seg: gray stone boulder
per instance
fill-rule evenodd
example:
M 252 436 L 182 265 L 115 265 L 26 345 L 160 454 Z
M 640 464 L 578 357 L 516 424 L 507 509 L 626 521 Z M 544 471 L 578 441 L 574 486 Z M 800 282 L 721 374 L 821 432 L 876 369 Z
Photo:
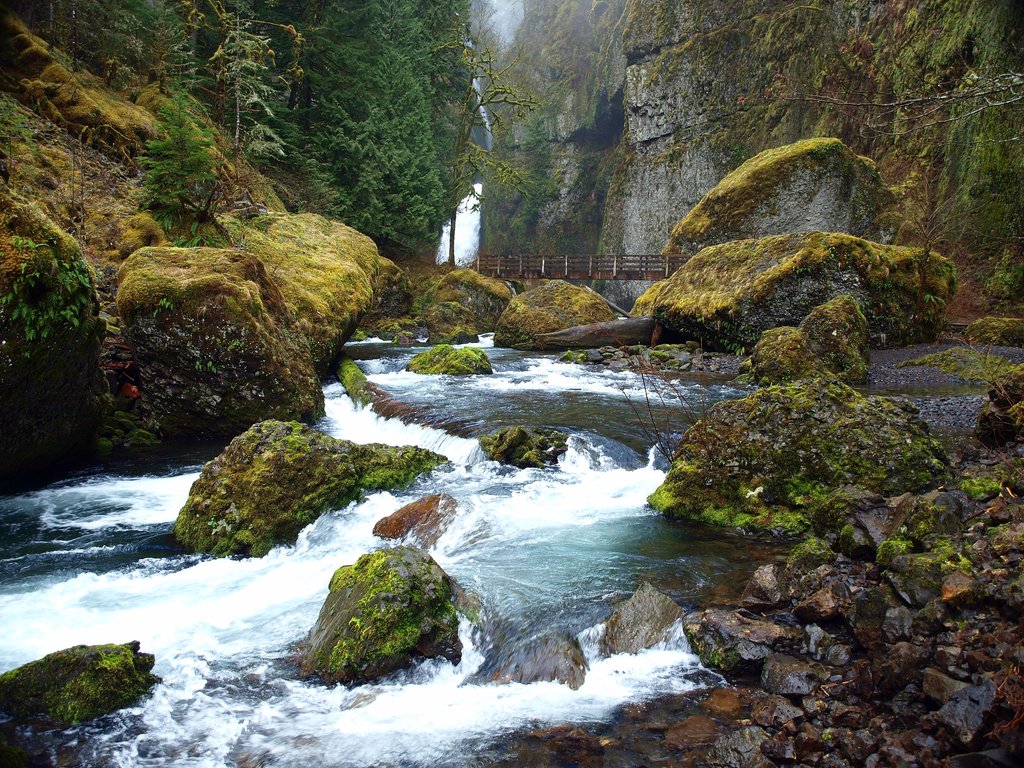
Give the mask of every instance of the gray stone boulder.
M 518 682 L 524 684 L 535 682 L 558 681 L 574 690 L 582 686 L 588 669 L 588 665 L 578 641 L 567 633 L 551 633 L 531 640 L 519 647 L 515 647 L 499 663 L 496 671 L 492 673 L 490 680 L 500 683 Z
M 602 652 L 606 654 L 623 653 L 636 653 L 665 640 L 674 626 L 684 618 L 684 611 L 670 598 L 645 581 L 632 597 L 618 606 L 606 623 L 605 632 L 600 643 Z

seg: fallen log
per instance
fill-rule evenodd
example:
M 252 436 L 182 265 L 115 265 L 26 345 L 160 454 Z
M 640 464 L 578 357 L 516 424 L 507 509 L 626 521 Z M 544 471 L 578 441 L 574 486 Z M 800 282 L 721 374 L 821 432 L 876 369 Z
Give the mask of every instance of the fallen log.
M 624 346 L 640 344 L 649 345 L 656 324 L 652 317 L 635 317 L 579 326 L 544 334 L 539 334 L 534 337 L 534 348 L 542 350 L 560 350 L 593 348 L 605 346 Z

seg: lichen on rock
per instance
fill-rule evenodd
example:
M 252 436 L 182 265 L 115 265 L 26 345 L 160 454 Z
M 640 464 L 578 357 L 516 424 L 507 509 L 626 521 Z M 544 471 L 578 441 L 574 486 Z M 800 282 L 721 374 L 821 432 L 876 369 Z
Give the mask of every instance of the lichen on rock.
M 376 679 L 409 664 L 413 659 L 441 657 L 457 662 L 461 655 L 453 582 L 429 555 L 413 547 L 397 547 L 363 555 L 355 564 L 341 567 L 333 575 L 326 601 L 301 653 L 302 672 L 307 675 L 315 674 L 330 682 L 357 682 Z
M 361 445 L 332 438 L 302 424 L 264 420 L 231 441 L 224 451 L 204 467 L 174 525 L 176 539 L 191 550 L 222 556 L 241 554 L 261 557 L 277 544 L 294 542 L 300 531 L 328 510 L 339 508 L 362 497 L 365 492 L 407 487 L 420 475 L 447 461 L 444 457 L 423 449 L 372 444 Z
M 535 336 L 574 327 L 613 320 L 615 316 L 609 306 L 593 291 L 559 280 L 549 280 L 539 287 L 514 297 L 500 317 L 494 339 L 495 346 L 533 348 Z
M 65 726 L 102 716 L 130 705 L 147 692 L 160 680 L 151 673 L 155 660 L 151 654 L 141 653 L 138 641 L 119 645 L 76 646 L 53 653 L 0 675 L 0 710 L 19 720 L 42 716 Z
M 485 351 L 475 347 L 457 348 L 447 344 L 441 344 L 430 349 L 415 355 L 407 365 L 406 370 L 415 373 L 427 375 L 473 375 L 494 373 Z
M 916 409 L 906 401 L 862 395 L 837 380 L 820 379 L 809 382 L 767 387 L 743 399 L 719 403 L 685 433 L 664 483 L 649 497 L 649 504 L 669 517 L 720 526 L 801 532 L 810 527 L 809 506 L 832 490 L 854 484 L 879 493 L 892 494 L 923 490 L 941 482 L 947 472 L 945 454 L 918 418 Z
M 755 346 L 750 358 L 741 366 L 741 371 L 750 382 L 761 385 L 782 384 L 815 377 L 826 373 L 826 368 L 822 362 L 812 351 L 804 333 L 798 328 L 785 326 L 765 331 Z

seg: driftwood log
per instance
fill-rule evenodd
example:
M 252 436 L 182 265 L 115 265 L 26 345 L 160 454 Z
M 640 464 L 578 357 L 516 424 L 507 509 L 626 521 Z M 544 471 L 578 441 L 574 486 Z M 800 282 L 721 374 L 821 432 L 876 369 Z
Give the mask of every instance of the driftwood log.
M 655 321 L 651 316 L 621 319 L 574 327 L 554 332 L 535 335 L 532 348 L 543 350 L 560 350 L 593 348 L 605 346 L 624 346 L 640 344 L 649 345 L 655 328 Z

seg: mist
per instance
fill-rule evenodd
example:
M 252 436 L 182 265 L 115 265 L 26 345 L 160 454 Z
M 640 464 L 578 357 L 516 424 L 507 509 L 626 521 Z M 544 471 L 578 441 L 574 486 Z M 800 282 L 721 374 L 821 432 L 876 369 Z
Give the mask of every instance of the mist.
M 475 19 L 482 29 L 492 33 L 500 40 L 503 45 L 510 45 L 523 18 L 525 0 L 474 0 Z

